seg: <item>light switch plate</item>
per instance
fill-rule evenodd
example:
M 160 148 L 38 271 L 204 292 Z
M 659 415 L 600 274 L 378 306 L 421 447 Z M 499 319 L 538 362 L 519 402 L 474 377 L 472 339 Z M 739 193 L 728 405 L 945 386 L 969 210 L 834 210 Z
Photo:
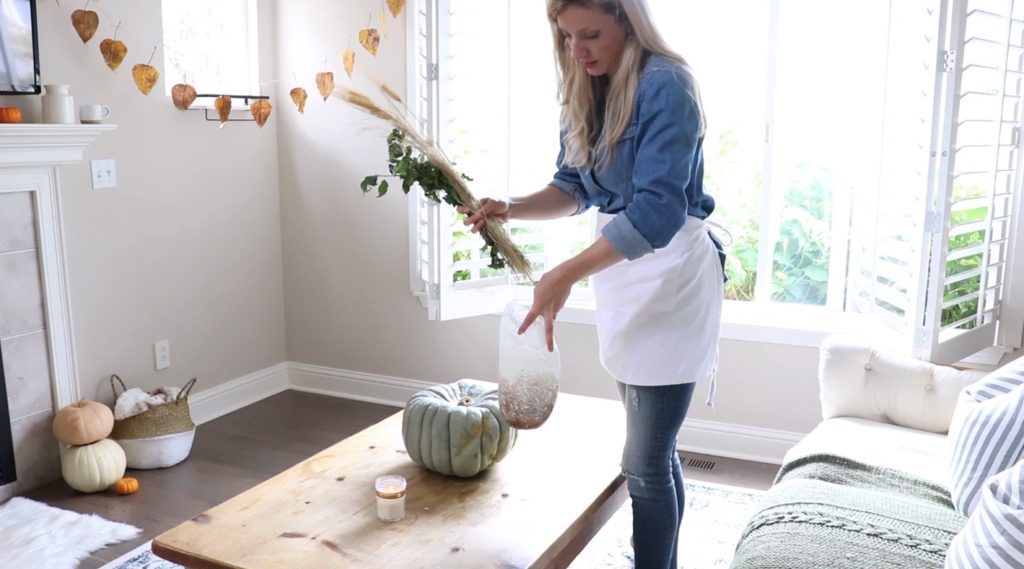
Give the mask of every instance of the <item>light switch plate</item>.
M 113 188 L 117 186 L 115 161 L 111 159 L 103 160 L 92 160 L 91 163 L 93 189 Z
M 157 371 L 170 367 L 170 355 L 169 340 L 162 340 L 154 343 L 154 353 L 155 367 Z

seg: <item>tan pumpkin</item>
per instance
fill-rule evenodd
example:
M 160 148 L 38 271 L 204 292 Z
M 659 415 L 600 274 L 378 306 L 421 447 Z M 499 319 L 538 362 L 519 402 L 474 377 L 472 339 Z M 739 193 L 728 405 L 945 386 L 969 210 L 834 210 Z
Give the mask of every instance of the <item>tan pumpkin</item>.
M 5 106 L 7 107 L 0 107 L 0 123 L 20 123 L 22 119 L 22 111 L 17 107 Z
M 140 486 L 138 479 L 131 477 L 123 477 L 116 482 L 114 486 L 117 493 L 121 495 L 128 495 L 136 493 L 139 490 Z
M 102 491 L 108 488 L 124 476 L 126 468 L 126 456 L 122 448 L 114 441 L 110 439 L 104 439 L 88 445 L 74 446 L 65 448 L 61 455 L 62 476 L 71 487 L 81 492 L 89 493 Z
M 52 428 L 55 437 L 62 442 L 69 445 L 85 445 L 97 442 L 109 436 L 113 430 L 114 422 L 113 412 L 105 405 L 91 400 L 82 400 L 76 403 L 66 406 L 57 413 L 53 421 Z

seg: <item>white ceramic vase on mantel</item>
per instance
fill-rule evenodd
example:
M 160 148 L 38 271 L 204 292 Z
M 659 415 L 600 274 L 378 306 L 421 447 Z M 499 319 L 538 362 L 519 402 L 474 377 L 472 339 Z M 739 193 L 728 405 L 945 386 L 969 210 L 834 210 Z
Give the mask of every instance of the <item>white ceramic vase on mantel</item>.
M 75 110 L 73 97 L 69 92 L 69 85 L 48 84 L 44 86 L 45 92 L 42 98 L 42 114 L 43 122 L 49 124 L 75 124 Z

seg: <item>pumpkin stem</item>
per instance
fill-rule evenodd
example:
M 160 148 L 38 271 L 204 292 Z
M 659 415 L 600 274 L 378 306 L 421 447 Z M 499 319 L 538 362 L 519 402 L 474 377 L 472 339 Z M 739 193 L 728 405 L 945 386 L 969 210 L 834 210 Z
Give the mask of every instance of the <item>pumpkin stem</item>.
M 464 396 L 459 400 L 458 405 L 461 406 L 469 406 L 472 404 L 472 400 L 469 396 Z

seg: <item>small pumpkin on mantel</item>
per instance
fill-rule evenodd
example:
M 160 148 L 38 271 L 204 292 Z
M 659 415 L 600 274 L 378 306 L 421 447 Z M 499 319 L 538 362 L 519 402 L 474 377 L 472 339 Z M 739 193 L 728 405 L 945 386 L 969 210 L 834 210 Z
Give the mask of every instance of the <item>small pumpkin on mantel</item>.
M 22 120 L 22 112 L 20 108 L 11 106 L 0 106 L 0 123 L 20 123 Z
M 463 477 L 475 476 L 504 458 L 512 448 L 518 431 L 508 425 L 499 408 L 497 387 L 469 380 L 461 380 L 455 383 L 433 386 L 417 393 L 407 402 L 403 415 L 403 439 L 410 458 L 422 467 L 442 474 Z
M 114 422 L 113 413 L 109 407 L 101 403 L 83 399 L 76 403 L 66 406 L 57 413 L 52 424 L 52 429 L 56 438 L 67 445 L 85 445 L 97 442 L 109 436 L 113 430 Z

